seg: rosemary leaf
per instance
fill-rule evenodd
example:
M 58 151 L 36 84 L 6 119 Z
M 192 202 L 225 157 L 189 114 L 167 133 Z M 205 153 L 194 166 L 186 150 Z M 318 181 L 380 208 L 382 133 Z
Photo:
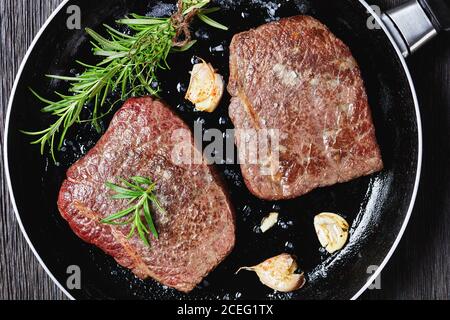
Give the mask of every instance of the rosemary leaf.
M 136 230 L 143 243 L 150 247 L 149 237 L 150 233 L 155 239 L 159 238 L 150 209 L 150 203 L 152 203 L 160 213 L 166 213 L 153 192 L 156 185 L 151 179 L 143 177 L 137 176 L 127 180 L 120 178 L 122 185 L 118 185 L 108 182 L 105 183 L 106 187 L 117 193 L 112 196 L 112 199 L 120 200 L 121 199 L 129 199 L 127 208 L 100 221 L 105 224 L 125 226 L 126 225 L 132 225 L 127 238 L 132 238 L 136 232 Z M 124 221 L 121 220 L 131 215 L 132 217 Z
M 196 16 L 205 23 L 215 28 L 227 31 L 228 29 L 229 28 L 225 26 L 210 18 L 204 14 L 202 13 L 200 13 Z

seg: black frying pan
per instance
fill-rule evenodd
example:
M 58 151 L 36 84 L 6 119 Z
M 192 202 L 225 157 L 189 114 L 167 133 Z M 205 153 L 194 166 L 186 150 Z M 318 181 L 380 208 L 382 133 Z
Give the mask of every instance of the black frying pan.
M 206 127 L 217 127 L 224 131 L 233 127 L 227 115 L 229 96 L 225 96 L 219 109 L 213 114 L 196 113 L 177 90 L 177 84 L 188 85 L 192 56 L 200 56 L 210 61 L 224 76 L 228 76 L 228 45 L 234 33 L 258 26 L 271 19 L 299 14 L 309 14 L 319 19 L 349 46 L 360 65 L 365 82 L 386 169 L 379 174 L 315 191 L 292 201 L 266 202 L 253 197 L 245 187 L 239 167 L 231 165 L 218 166 L 226 181 L 237 213 L 237 244 L 233 253 L 188 296 L 165 288 L 151 280 L 143 281 L 136 279 L 131 272 L 117 265 L 112 258 L 77 238 L 59 214 L 56 205 L 57 194 L 68 167 L 96 143 L 100 136 L 89 125 L 80 125 L 70 132 L 64 148 L 58 155 L 59 165 L 54 165 L 48 156 L 42 157 L 37 147 L 29 145 L 29 138 L 20 133 L 21 129 L 33 130 L 46 127 L 50 119 L 40 113 L 40 104 L 29 91 L 29 86 L 48 97 L 55 90 L 65 90 L 65 83 L 45 81 L 44 74 L 66 74 L 77 72 L 74 60 L 93 62 L 85 32 L 66 29 L 67 7 L 73 3 L 81 7 L 83 26 L 101 30 L 102 23 L 110 23 L 130 12 L 160 14 L 170 13 L 174 1 L 111 0 L 87 1 L 64 1 L 44 27 L 33 44 L 18 75 L 11 97 L 6 131 L 5 158 L 12 199 L 24 234 L 39 260 L 54 280 L 69 297 L 80 299 L 168 299 L 175 298 L 198 299 L 202 298 L 283 299 L 346 299 L 358 297 L 378 273 L 373 274 L 373 266 L 383 267 L 399 242 L 410 216 L 419 182 L 422 149 L 420 117 L 413 85 L 399 47 L 408 55 L 411 39 L 399 37 L 399 32 L 390 37 L 386 28 L 368 28 L 368 23 L 382 22 L 371 18 L 366 2 L 351 0 L 234 1 L 230 0 L 214 1 L 224 9 L 214 17 L 230 27 L 230 31 L 224 32 L 198 25 L 192 27 L 210 39 L 203 39 L 188 53 L 171 55 L 170 63 L 173 71 L 160 74 L 164 88 L 162 96 L 191 127 L 197 121 L 203 121 Z M 294 253 L 307 276 L 307 284 L 302 290 L 289 294 L 277 294 L 260 284 L 255 275 L 249 273 L 233 274 L 242 265 L 251 265 L 283 252 Z M 349 244 L 340 253 L 329 255 L 321 249 L 313 228 L 313 216 L 324 211 L 341 213 L 352 224 Z M 264 235 L 254 231 L 262 217 L 272 211 L 280 211 L 282 219 L 280 224 Z M 82 290 L 70 290 L 66 287 L 67 267 L 78 265 L 82 271 Z M 434 28 L 445 28 L 443 17 L 434 16 Z M 391 28 L 398 16 L 393 12 L 390 30 L 398 30 L 402 28 Z M 209 50 L 222 44 L 226 51 Z M 103 125 L 107 126 L 109 119 L 104 119 Z M 431 5 L 442 4 L 437 0 Z

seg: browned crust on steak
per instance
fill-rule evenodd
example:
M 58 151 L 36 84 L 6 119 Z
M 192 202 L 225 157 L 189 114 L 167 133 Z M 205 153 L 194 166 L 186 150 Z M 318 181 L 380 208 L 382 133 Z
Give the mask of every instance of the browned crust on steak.
M 228 89 L 232 97 L 229 113 L 236 129 L 278 129 L 281 135 L 279 164 L 271 175 L 262 175 L 263 164 L 242 163 L 241 168 L 247 186 L 252 193 L 262 199 L 275 200 L 295 198 L 317 188 L 347 181 L 379 171 L 384 167 L 377 142 L 368 100 L 359 68 L 348 47 L 331 33 L 322 23 L 309 16 L 296 16 L 260 26 L 259 28 L 235 35 L 230 46 L 230 78 Z M 238 147 L 245 137 L 237 130 L 236 141 Z
M 234 212 L 220 179 L 212 168 L 203 163 L 199 164 L 175 164 L 172 160 L 171 153 L 176 142 L 172 138 L 172 133 L 181 128 L 190 142 L 188 146 L 190 152 L 202 156 L 194 146 L 192 136 L 187 125 L 164 104 L 149 97 L 129 99 L 114 117 L 108 130 L 92 150 L 68 170 L 67 177 L 60 190 L 58 205 L 61 214 L 68 222 L 73 231 L 83 240 L 97 246 L 110 255 L 121 265 L 132 270 L 135 275 L 142 279 L 150 277 L 165 285 L 183 292 L 189 292 L 232 251 L 235 241 L 235 229 Z M 157 182 L 156 194 L 167 214 L 163 215 L 155 209 L 151 211 L 159 233 L 159 240 L 151 238 L 151 247 L 145 246 L 139 236 L 127 239 L 130 226 L 113 226 L 100 223 L 102 219 L 127 207 L 126 201 L 119 201 L 110 199 L 112 192 L 105 187 L 105 181 L 116 182 L 119 177 L 128 178 L 133 176 L 142 176 L 149 177 Z

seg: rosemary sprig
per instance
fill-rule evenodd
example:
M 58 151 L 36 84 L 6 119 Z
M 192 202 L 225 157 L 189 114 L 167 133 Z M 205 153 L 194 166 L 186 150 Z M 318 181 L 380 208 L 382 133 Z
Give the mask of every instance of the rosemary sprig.
M 133 237 L 137 231 L 139 236 L 146 245 L 151 246 L 148 238 L 151 233 L 157 240 L 159 237 L 150 210 L 150 202 L 154 205 L 160 213 L 165 213 L 165 211 L 154 194 L 154 191 L 156 184 L 147 178 L 141 177 L 133 177 L 128 181 L 124 179 L 120 179 L 122 185 L 117 185 L 109 182 L 105 183 L 107 187 L 117 193 L 111 197 L 114 199 L 127 199 L 129 207 L 108 217 L 108 218 L 101 220 L 102 223 L 114 225 L 132 225 L 131 230 L 128 236 L 129 239 Z M 130 218 L 124 220 L 124 218 L 128 217 L 131 216 Z
M 167 18 L 155 18 L 133 14 L 116 22 L 126 26 L 132 31 L 131 35 L 123 33 L 105 24 L 108 37 L 104 37 L 89 28 L 85 30 L 90 37 L 94 55 L 102 58 L 101 62 L 96 65 L 87 64 L 77 61 L 86 70 L 78 76 L 68 76 L 46 75 L 50 78 L 70 82 L 69 94 L 55 93 L 59 99 L 54 101 L 44 98 L 31 89 L 32 93 L 46 106 L 41 111 L 57 118 L 48 128 L 40 131 L 22 131 L 28 135 L 38 137 L 32 144 L 39 144 L 43 155 L 48 144 L 52 158 L 56 163 L 55 149 L 59 150 L 62 146 L 68 131 L 74 124 L 89 121 L 101 132 L 97 120 L 105 114 L 98 111 L 105 105 L 109 93 L 116 92 L 120 93 L 120 99 L 110 106 L 109 111 L 119 101 L 129 97 L 148 94 L 157 96 L 160 91 L 157 81 L 157 72 L 161 69 L 169 69 L 167 61 L 168 56 L 171 52 L 188 50 L 195 44 L 195 40 L 187 42 L 180 47 L 176 38 L 186 30 L 191 19 L 196 16 L 205 23 L 213 27 L 226 30 L 226 27 L 206 16 L 219 8 L 205 8 L 211 0 L 178 0 L 179 13 Z M 81 114 L 84 106 L 89 103 L 94 103 L 91 117 L 87 119 L 81 119 Z

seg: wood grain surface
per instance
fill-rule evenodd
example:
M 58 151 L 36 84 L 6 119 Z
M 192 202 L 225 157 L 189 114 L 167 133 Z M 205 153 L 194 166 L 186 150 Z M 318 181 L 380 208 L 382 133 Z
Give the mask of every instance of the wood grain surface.
M 422 112 L 424 136 L 424 160 L 420 190 L 413 215 L 404 237 L 394 255 L 381 274 L 381 290 L 370 290 L 363 294 L 362 299 L 450 299 L 450 35 L 444 35 L 419 52 L 408 61 L 415 81 Z M 9 198 L 3 171 L 3 162 L 0 162 L 0 240 L 0 299 L 65 299 L 64 295 L 50 279 L 30 250 L 18 227 Z M 42 25 L 61 0 L 0 0 L 1 44 L 0 49 L 1 71 L 0 142 L 3 143 L 4 123 L 9 96 L 16 73 L 29 45 Z M 370 3 L 379 5 L 383 9 L 399 4 L 403 0 L 371 0 Z

